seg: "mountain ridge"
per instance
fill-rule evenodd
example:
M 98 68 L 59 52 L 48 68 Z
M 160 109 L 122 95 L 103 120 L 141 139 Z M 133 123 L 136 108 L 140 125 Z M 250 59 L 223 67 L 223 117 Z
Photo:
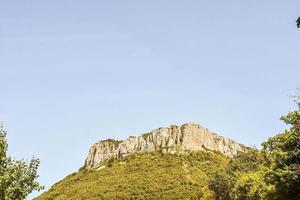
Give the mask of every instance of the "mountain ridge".
M 88 169 L 98 169 L 106 161 L 110 159 L 120 159 L 132 153 L 146 153 L 160 151 L 163 153 L 172 153 L 170 154 L 202 151 L 217 151 L 229 157 L 232 157 L 238 153 L 238 151 L 245 151 L 247 147 L 235 141 L 219 135 L 196 123 L 187 123 L 180 126 L 174 125 L 167 127 L 163 127 L 155 129 L 150 132 L 135 136 L 131 136 L 124 140 L 115 140 L 113 139 L 101 140 L 90 147 L 88 155 L 85 161 L 84 167 Z

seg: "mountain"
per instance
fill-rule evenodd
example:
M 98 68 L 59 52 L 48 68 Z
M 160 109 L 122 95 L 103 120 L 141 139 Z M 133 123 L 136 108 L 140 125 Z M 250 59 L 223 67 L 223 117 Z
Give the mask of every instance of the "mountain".
M 111 139 L 100 141 L 92 146 L 89 151 L 88 156 L 85 162 L 85 168 L 94 169 L 100 167 L 102 162 L 112 158 L 119 159 L 133 153 L 143 153 L 159 151 L 172 154 L 179 153 L 192 152 L 204 150 L 207 151 L 217 151 L 222 153 L 227 156 L 232 157 L 237 154 L 238 151 L 243 151 L 244 146 L 232 140 L 220 136 L 197 124 L 188 123 L 181 126 L 173 125 L 167 128 L 160 128 L 138 136 L 131 136 L 127 139 L 123 141 L 113 140 Z
M 130 136 L 127 140 L 121 141 L 111 139 L 100 141 L 91 146 L 84 165 L 79 171 L 68 176 L 61 181 L 52 186 L 50 190 L 38 197 L 37 200 L 65 199 L 178 199 L 211 199 L 212 193 L 208 188 L 208 181 L 219 171 L 224 171 L 232 158 L 240 151 L 247 151 L 248 148 L 232 140 L 220 136 L 197 124 L 188 123 L 181 126 L 173 125 L 167 128 L 160 128 L 144 134 L 136 136 Z

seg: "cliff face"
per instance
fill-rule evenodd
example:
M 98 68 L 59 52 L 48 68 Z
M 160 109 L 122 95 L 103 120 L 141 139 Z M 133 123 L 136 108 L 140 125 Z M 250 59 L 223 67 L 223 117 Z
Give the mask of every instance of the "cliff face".
M 131 153 L 161 151 L 164 153 L 182 153 L 190 151 L 199 151 L 203 150 L 208 151 L 218 151 L 230 157 L 234 156 L 238 151 L 242 151 L 246 148 L 244 146 L 232 140 L 220 136 L 197 124 L 185 124 L 180 126 L 173 125 L 168 128 L 160 128 L 152 131 L 152 132 L 129 138 L 123 141 L 109 140 L 100 141 L 92 146 L 89 151 L 88 156 L 85 162 L 85 167 L 91 169 L 95 169 L 101 166 L 102 162 L 111 158 L 119 159 Z

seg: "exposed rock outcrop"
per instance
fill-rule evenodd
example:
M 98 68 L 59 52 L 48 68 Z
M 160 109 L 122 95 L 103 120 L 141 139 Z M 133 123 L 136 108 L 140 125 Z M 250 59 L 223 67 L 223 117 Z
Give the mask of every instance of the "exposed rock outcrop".
M 197 124 L 192 124 L 190 123 L 179 126 L 173 125 L 168 128 L 162 128 L 156 129 L 151 132 L 137 136 L 132 136 L 123 141 L 112 140 L 112 139 L 101 141 L 91 146 L 85 164 L 85 168 L 94 169 L 100 167 L 103 162 L 111 158 L 119 159 L 131 153 L 161 151 L 164 153 L 182 153 L 190 151 L 199 151 L 203 150 L 208 151 L 218 151 L 230 157 L 234 156 L 239 151 L 244 151 L 246 147 L 232 140 L 220 136 Z

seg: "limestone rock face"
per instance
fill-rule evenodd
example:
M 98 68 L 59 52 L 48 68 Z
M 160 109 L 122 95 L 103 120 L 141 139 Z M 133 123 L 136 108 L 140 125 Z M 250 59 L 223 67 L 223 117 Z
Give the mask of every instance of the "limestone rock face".
M 192 151 L 218 151 L 230 157 L 234 156 L 239 151 L 244 151 L 246 147 L 232 140 L 220 136 L 197 124 L 192 124 L 190 123 L 179 126 L 173 125 L 167 128 L 162 128 L 156 129 L 151 132 L 137 136 L 132 136 L 123 141 L 109 140 L 100 141 L 92 146 L 91 147 L 85 162 L 85 167 L 89 169 L 95 169 L 101 166 L 102 162 L 111 158 L 119 159 L 131 153 L 143 153 L 148 152 L 161 151 L 164 153 L 182 153 Z

